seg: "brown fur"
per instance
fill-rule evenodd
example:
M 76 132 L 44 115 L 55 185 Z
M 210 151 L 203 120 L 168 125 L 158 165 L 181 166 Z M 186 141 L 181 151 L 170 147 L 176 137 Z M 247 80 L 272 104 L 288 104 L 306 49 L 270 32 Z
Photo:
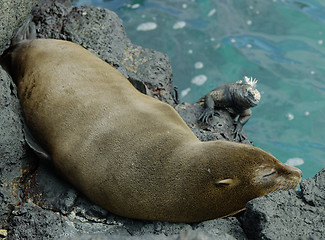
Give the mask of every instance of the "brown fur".
M 172 107 L 137 91 L 123 75 L 109 65 L 78 45 L 65 41 L 40 39 L 19 43 L 12 51 L 10 57 L 13 78 L 17 85 L 19 96 L 28 125 L 35 137 L 50 154 L 57 169 L 75 186 L 95 203 L 118 215 L 140 219 L 179 222 L 195 222 L 222 217 L 242 210 L 249 200 L 266 194 L 277 189 L 296 188 L 302 175 L 298 169 L 286 166 L 269 154 L 255 147 L 236 143 L 218 141 L 210 142 L 200 142 Z M 269 176 L 274 171 L 278 172 Z

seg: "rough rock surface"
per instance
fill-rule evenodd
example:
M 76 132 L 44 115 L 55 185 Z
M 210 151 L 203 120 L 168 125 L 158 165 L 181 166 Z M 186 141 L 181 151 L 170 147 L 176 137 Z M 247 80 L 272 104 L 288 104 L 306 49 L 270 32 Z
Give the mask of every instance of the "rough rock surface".
M 14 87 L 8 75 L 0 67 L 0 157 L 0 236 L 10 239 L 155 239 L 260 239 L 297 239 L 301 236 L 306 237 L 324 238 L 324 198 L 325 174 L 323 169 L 315 178 L 304 180 L 301 185 L 301 192 L 292 191 L 275 193 L 269 196 L 253 200 L 248 203 L 246 212 L 237 216 L 194 224 L 140 221 L 116 216 L 93 204 L 61 178 L 54 170 L 51 162 L 39 161 L 26 145 L 23 136 L 21 111 Z M 68 1 L 45 1 L 33 10 L 33 21 L 37 24 L 38 36 L 70 40 L 80 44 L 121 71 L 128 79 L 144 82 L 154 97 L 173 105 L 196 135 L 203 141 L 218 139 L 232 140 L 233 121 L 225 110 L 220 112 L 220 118 L 213 118 L 208 124 L 203 125 L 197 121 L 202 109 L 199 105 L 182 104 L 176 105 L 173 95 L 174 88 L 171 79 L 172 73 L 169 61 L 166 55 L 134 45 L 127 39 L 123 26 L 116 15 L 110 11 L 92 7 L 72 7 Z
M 0 3 L 0 17 L 1 15 L 0 22 L 0 56 L 5 49 L 9 46 L 11 38 L 19 26 L 23 23 L 27 16 L 35 5 L 40 1 L 38 0 L 13 0 L 9 1 L 1 0 Z

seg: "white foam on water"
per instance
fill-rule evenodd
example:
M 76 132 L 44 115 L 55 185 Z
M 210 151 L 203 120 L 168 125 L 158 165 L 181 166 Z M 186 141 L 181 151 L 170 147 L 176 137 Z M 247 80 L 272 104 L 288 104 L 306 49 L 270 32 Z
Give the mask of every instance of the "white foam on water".
M 209 11 L 211 12 L 208 13 L 208 17 L 209 17 L 213 16 L 216 12 L 216 9 L 215 8 Z
M 191 88 L 187 88 L 181 91 L 181 97 L 185 97 L 187 94 L 188 96 L 188 94 L 191 90 Z
M 205 75 L 199 75 L 195 77 L 191 80 L 192 83 L 196 85 L 201 86 L 207 81 L 207 76 Z
M 130 7 L 133 9 L 135 9 L 140 7 L 140 4 L 135 4 Z
M 221 47 L 221 43 L 218 43 L 212 47 L 215 49 L 219 49 Z
M 139 31 L 148 31 L 153 30 L 157 28 L 157 24 L 154 22 L 146 22 L 141 24 L 137 27 L 138 32 Z
M 289 121 L 290 121 L 294 119 L 294 115 L 292 113 L 288 113 L 286 116 Z
M 299 166 L 304 164 L 304 160 L 301 158 L 291 158 L 289 159 L 284 163 L 290 166 Z
M 185 27 L 186 26 L 186 22 L 182 21 L 180 21 L 176 22 L 173 26 L 173 29 L 181 29 Z
M 202 69 L 204 66 L 205 65 L 201 62 L 196 62 L 194 66 L 196 69 Z

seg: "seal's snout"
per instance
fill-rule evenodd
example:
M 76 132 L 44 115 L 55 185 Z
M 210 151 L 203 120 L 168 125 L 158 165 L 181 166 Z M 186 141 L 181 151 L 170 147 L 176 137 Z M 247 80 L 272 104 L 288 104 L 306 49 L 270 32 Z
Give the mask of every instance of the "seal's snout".
M 283 168 L 282 171 L 288 174 L 299 177 L 300 179 L 302 176 L 302 171 L 299 169 L 295 167 L 290 166 L 285 164 L 283 164 Z
M 278 170 L 281 175 L 286 176 L 286 180 L 281 183 L 285 186 L 282 190 L 295 189 L 299 184 L 301 180 L 302 176 L 302 172 L 300 169 L 281 163 L 281 167 Z
M 296 171 L 299 176 L 302 177 L 303 175 L 302 171 L 300 169 L 296 168 Z
M 254 180 L 255 180 L 255 184 L 260 184 L 264 190 L 263 195 L 273 192 L 281 190 L 287 190 L 296 188 L 300 182 L 302 177 L 302 171 L 295 167 L 289 166 L 277 160 L 276 161 L 272 161 L 267 164 L 263 165 L 256 171 L 257 175 Z

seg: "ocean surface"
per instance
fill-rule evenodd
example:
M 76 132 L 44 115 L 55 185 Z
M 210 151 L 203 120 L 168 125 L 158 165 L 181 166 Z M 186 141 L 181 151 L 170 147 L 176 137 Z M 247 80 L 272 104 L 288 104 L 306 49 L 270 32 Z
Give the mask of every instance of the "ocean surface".
M 283 162 L 301 168 L 305 178 L 312 177 L 325 166 L 325 4 L 324 0 L 304 0 L 300 1 L 288 0 L 181 0 L 76 0 L 74 5 L 91 5 L 109 9 L 115 12 L 122 20 L 128 36 L 134 44 L 160 51 L 168 55 L 172 64 L 174 76 L 173 81 L 178 88 L 182 101 L 193 103 L 208 92 L 220 85 L 237 81 L 246 76 L 258 79 L 257 89 L 262 93 L 260 104 L 253 109 L 253 116 L 244 127 L 251 141 L 257 146 L 271 153 Z

